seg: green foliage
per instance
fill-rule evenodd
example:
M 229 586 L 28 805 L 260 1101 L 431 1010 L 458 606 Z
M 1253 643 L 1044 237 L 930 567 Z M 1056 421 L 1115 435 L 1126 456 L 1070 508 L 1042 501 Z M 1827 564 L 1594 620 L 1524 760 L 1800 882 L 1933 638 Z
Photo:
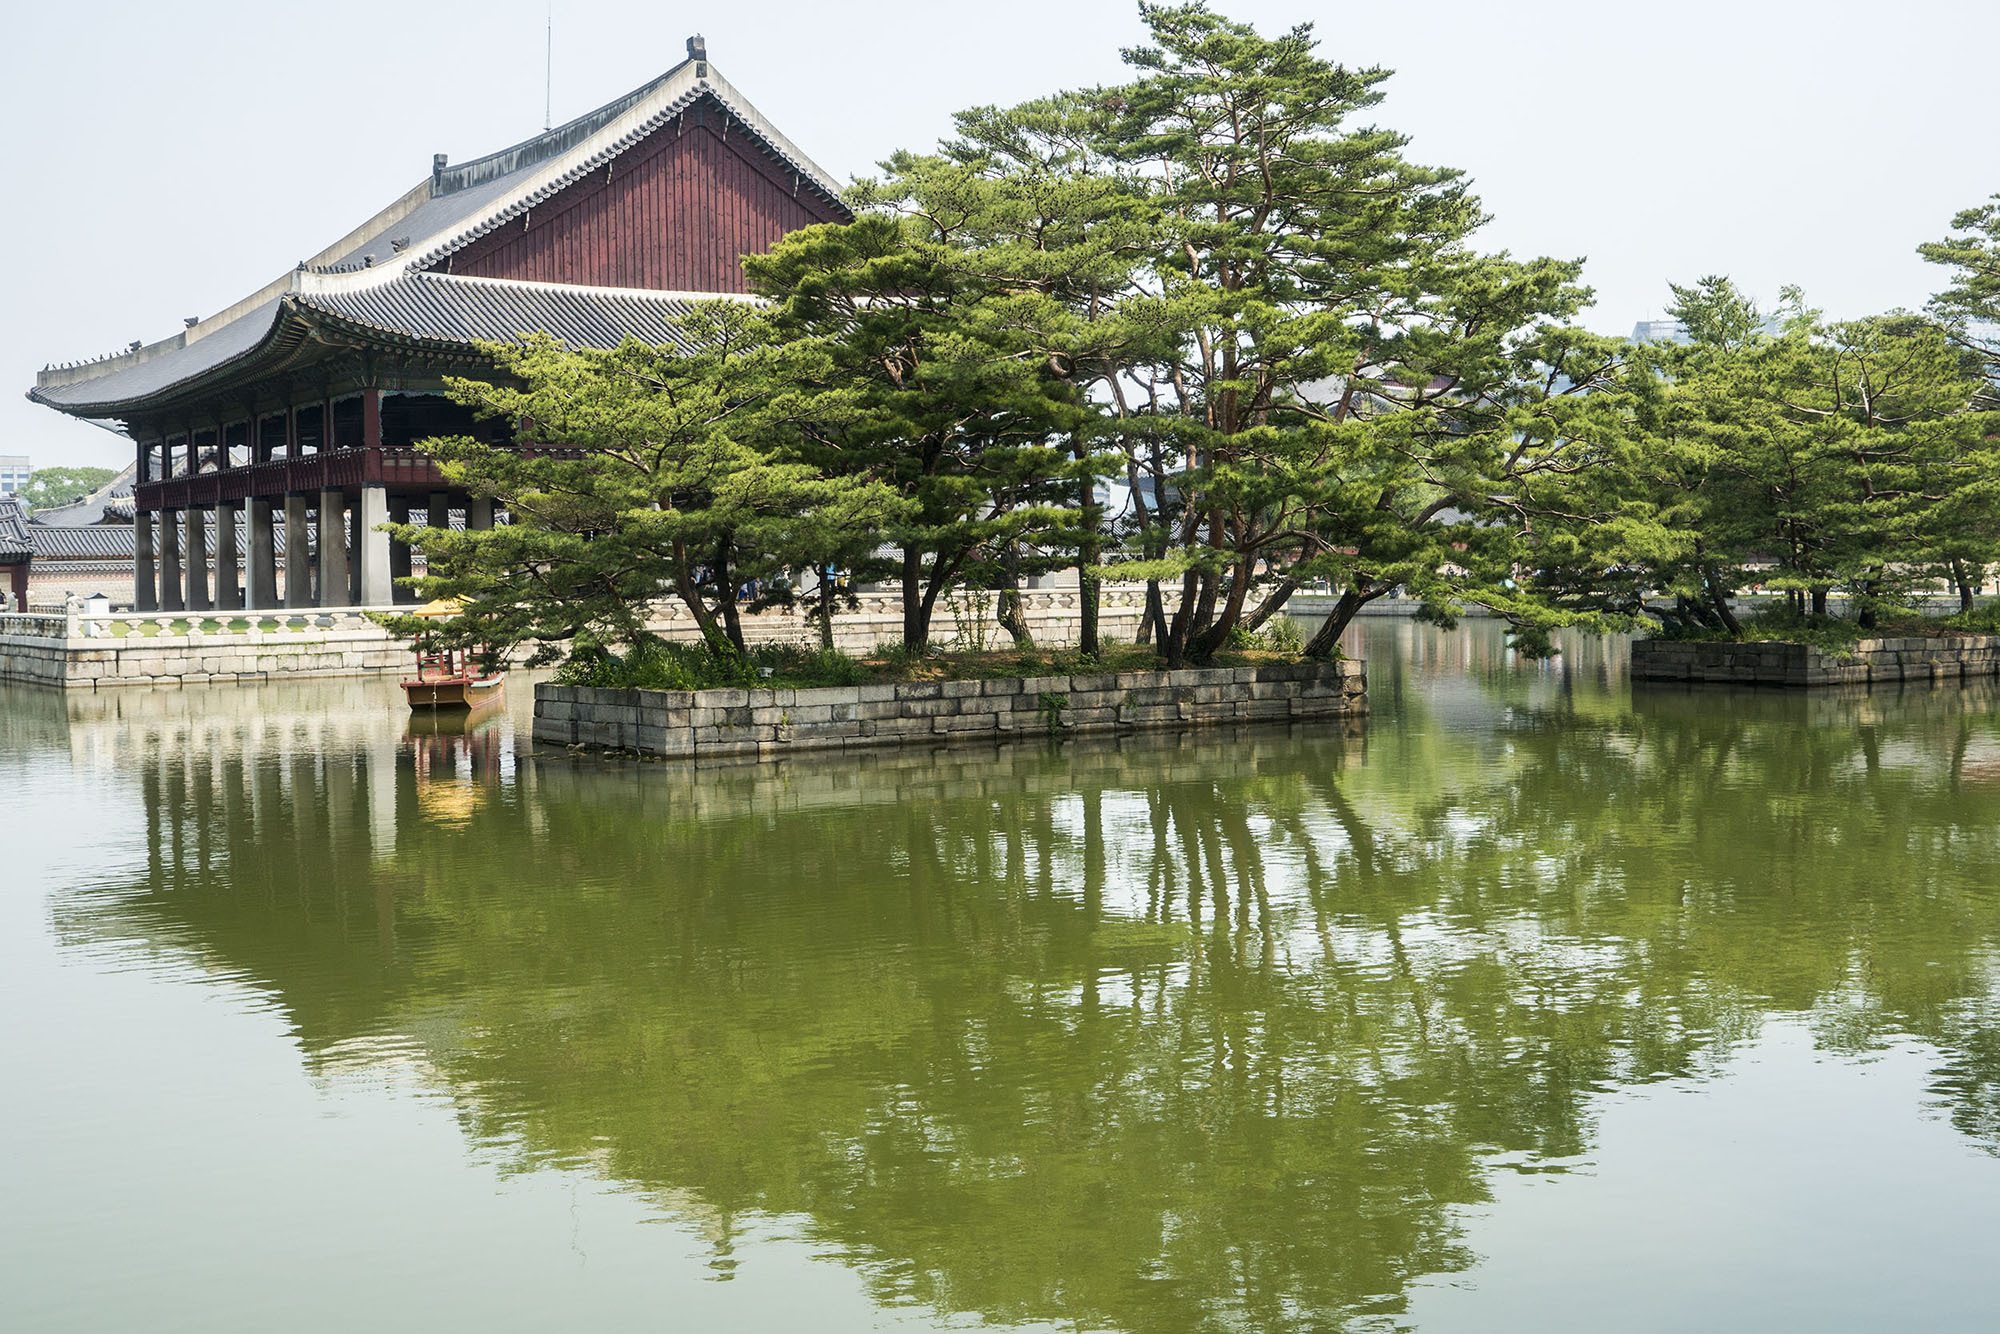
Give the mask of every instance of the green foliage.
M 55 466 L 32 470 L 27 483 L 15 493 L 30 510 L 51 508 L 73 503 L 98 490 L 117 475 L 113 470 L 95 466 Z
M 1918 247 L 1921 256 L 1950 270 L 1950 283 L 1932 299 L 1931 310 L 1947 325 L 1956 341 L 1981 359 L 1989 383 L 2000 376 L 2000 195 L 1954 216 L 1951 236 Z
M 707 643 L 744 652 L 737 592 L 747 580 L 777 580 L 788 567 L 819 568 L 865 548 L 901 503 L 889 488 L 866 476 L 829 476 L 793 452 L 789 367 L 763 315 L 744 302 L 720 300 L 699 306 L 680 323 L 678 344 L 656 348 L 631 342 L 609 352 L 568 350 L 547 337 L 484 349 L 502 372 L 491 381 L 458 381 L 453 396 L 482 412 L 521 424 L 526 450 L 459 438 L 424 442 L 450 481 L 496 501 L 513 521 L 487 532 L 398 529 L 397 535 L 425 546 L 430 573 L 418 583 L 424 597 L 459 599 L 465 613 L 438 633 L 471 642 L 560 644 L 582 635 L 610 645 L 639 645 L 659 601 L 671 595 L 689 609 Z
M 1772 608 L 1741 618 L 1741 635 L 1723 630 L 1678 621 L 1659 637 L 1687 641 L 1733 641 L 1737 640 L 1807 644 L 1835 656 L 1850 656 L 1858 642 L 1869 635 L 1852 620 L 1832 616 L 1798 613 L 1787 608 Z
M 1775 332 L 1727 278 L 1710 277 L 1691 287 L 1676 286 L 1673 314 L 1688 327 L 1689 343 L 1641 348 L 1646 363 L 1629 396 L 1633 435 L 1642 447 L 1589 481 L 1634 527 L 1610 550 L 1583 534 L 1575 556 L 1544 546 L 1532 578 L 1626 611 L 1656 615 L 1671 635 L 1749 635 L 1730 601 L 1752 584 L 1787 595 L 1799 620 L 1841 594 L 1856 608 L 1858 630 L 1894 615 L 1918 585 L 1943 577 L 1964 581 L 2000 556 L 2000 459 L 1975 366 L 1940 324 L 1907 314 L 1835 323 L 1810 310 L 1795 290 L 1787 291 Z
M 1230 647 L 1238 650 L 1268 652 L 1294 655 L 1303 651 L 1307 636 L 1298 622 L 1286 615 L 1277 615 L 1258 630 L 1252 631 L 1239 627 L 1231 632 Z
M 898 500 L 875 536 L 901 554 L 894 574 L 903 594 L 905 646 L 915 652 L 927 645 L 937 607 L 981 555 L 1026 546 L 1073 546 L 1076 510 L 1065 502 L 1089 472 L 1053 439 L 1082 419 L 1074 389 L 1052 373 L 1037 347 L 1037 331 L 1050 315 L 1045 301 L 969 266 L 948 221 L 958 180 L 912 176 L 902 187 L 914 204 L 908 214 L 867 213 L 851 224 L 810 227 L 786 237 L 768 254 L 745 258 L 752 288 L 771 300 L 796 455 L 826 476 L 877 486 Z
M 859 684 L 869 675 L 860 662 L 838 651 L 792 645 L 760 645 L 743 652 L 701 644 L 676 644 L 648 636 L 617 654 L 587 638 L 577 641 L 556 675 L 562 685 L 683 691 L 733 687 L 750 688 L 834 686 Z

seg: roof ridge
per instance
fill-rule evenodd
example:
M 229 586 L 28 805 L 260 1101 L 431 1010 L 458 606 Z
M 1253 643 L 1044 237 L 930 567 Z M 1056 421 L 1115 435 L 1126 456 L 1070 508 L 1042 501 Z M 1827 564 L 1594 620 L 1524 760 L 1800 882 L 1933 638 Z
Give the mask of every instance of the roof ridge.
M 422 281 L 435 283 L 477 285 L 615 297 L 627 296 L 686 301 L 725 300 L 756 302 L 762 299 L 747 293 L 677 290 L 597 284 L 566 283 L 558 281 L 447 273 L 434 270 L 422 270 L 405 274 L 397 281 Z

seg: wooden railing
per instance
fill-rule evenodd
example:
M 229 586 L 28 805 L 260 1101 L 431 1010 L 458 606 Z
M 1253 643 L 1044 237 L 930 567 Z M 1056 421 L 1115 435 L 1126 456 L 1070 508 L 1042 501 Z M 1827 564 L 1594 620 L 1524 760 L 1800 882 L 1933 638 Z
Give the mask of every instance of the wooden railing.
M 144 483 L 135 488 L 135 504 L 139 511 L 175 510 L 207 507 L 253 499 L 281 499 L 288 495 L 380 484 L 393 489 L 437 489 L 446 484 L 433 459 L 410 447 L 342 449 L 196 475 Z

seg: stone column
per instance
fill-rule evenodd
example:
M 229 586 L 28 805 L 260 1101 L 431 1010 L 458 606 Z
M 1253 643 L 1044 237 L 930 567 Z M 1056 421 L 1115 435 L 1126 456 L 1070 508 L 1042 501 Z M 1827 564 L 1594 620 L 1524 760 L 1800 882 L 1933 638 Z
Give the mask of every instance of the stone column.
M 486 531 L 492 529 L 494 521 L 494 507 L 491 498 L 474 497 L 468 500 L 466 527 L 468 531 Z
M 322 490 L 319 497 L 318 521 L 319 580 L 317 606 L 348 606 L 349 584 L 345 495 L 340 490 Z
M 222 610 L 237 610 L 243 607 L 238 540 L 238 522 L 241 506 L 235 502 L 218 503 L 215 511 L 216 525 L 216 559 L 215 606 Z
M 284 523 L 286 544 L 285 563 L 286 585 L 283 605 L 288 608 L 309 607 L 313 605 L 309 528 L 308 498 L 304 495 L 287 495 L 284 502 Z
M 409 543 L 392 538 L 390 544 L 389 564 L 392 581 L 399 581 L 410 577 L 412 563 Z M 410 507 L 406 502 L 396 501 L 390 505 L 390 517 L 392 521 L 407 525 L 411 520 Z M 394 598 L 398 603 L 414 600 L 414 593 L 399 582 L 392 582 Z
M 269 500 L 254 499 L 248 502 L 249 560 L 247 587 L 247 606 L 261 610 L 273 609 L 279 605 L 276 589 L 276 567 L 272 504 Z
M 160 514 L 160 557 L 158 569 L 159 589 L 157 600 L 159 609 L 165 611 L 178 611 L 186 608 L 180 554 L 181 518 L 175 511 L 163 510 Z
M 155 517 L 152 512 L 138 511 L 134 518 L 135 568 L 134 609 L 138 611 L 156 611 L 159 607 L 155 553 Z
M 184 568 L 186 588 L 185 605 L 189 611 L 204 611 L 211 608 L 207 551 L 206 516 L 201 509 L 192 507 L 184 511 Z
M 378 484 L 362 487 L 357 517 L 355 541 L 357 566 L 360 573 L 360 605 L 375 607 L 389 606 L 394 600 L 394 587 L 391 581 L 392 545 L 389 535 L 379 527 L 389 520 L 386 490 Z

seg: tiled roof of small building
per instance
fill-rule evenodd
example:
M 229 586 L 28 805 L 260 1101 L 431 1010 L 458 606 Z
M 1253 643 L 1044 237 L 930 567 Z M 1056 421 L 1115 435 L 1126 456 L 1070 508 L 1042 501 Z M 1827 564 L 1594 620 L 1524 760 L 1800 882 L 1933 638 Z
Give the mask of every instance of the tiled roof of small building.
M 0 563 L 14 564 L 30 558 L 35 552 L 28 538 L 25 508 L 17 496 L 0 494 Z
M 26 528 L 27 538 L 37 557 L 56 559 L 119 560 L 131 562 L 135 554 L 134 527 L 121 525 L 54 526 L 31 524 Z

